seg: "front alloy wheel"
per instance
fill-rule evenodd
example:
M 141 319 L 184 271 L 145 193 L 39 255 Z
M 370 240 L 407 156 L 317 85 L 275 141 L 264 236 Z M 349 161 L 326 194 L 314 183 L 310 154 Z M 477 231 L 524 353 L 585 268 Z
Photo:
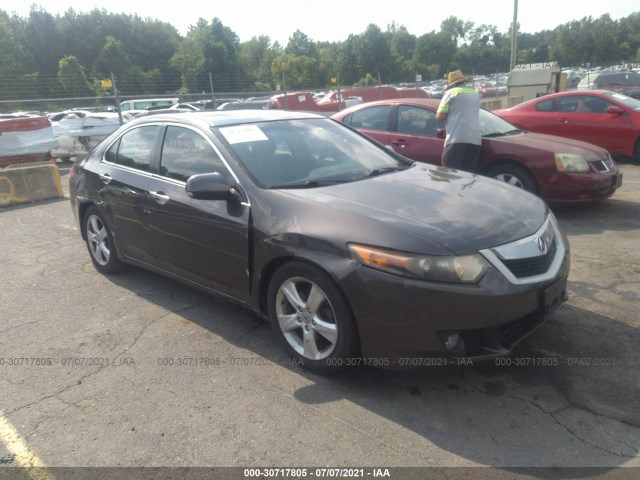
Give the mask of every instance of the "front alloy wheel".
M 301 364 L 310 369 L 325 372 L 337 371 L 347 366 L 350 358 L 355 352 L 355 332 L 353 319 L 349 308 L 341 292 L 325 273 L 307 264 L 295 262 L 283 266 L 273 277 L 269 290 L 269 314 L 274 328 L 288 353 Z

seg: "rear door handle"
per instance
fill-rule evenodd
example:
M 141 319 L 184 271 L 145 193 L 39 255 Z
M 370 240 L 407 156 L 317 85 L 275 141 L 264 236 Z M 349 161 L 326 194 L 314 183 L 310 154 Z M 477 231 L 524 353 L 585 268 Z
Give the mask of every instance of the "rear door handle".
M 154 199 L 155 202 L 161 205 L 163 205 L 167 203 L 170 199 L 170 197 L 163 192 L 159 192 L 149 191 L 150 196 Z

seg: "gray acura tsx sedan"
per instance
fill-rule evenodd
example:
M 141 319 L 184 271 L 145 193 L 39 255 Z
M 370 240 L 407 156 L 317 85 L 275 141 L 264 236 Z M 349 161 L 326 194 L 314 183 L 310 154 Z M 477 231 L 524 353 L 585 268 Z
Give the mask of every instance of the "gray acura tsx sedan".
M 309 369 L 327 372 L 358 364 L 387 368 L 488 359 L 508 355 L 515 344 L 534 330 L 565 300 L 570 248 L 547 204 L 534 195 L 489 178 L 410 161 L 343 124 L 311 113 L 259 110 L 158 114 L 127 122 L 72 167 L 70 181 L 71 205 L 95 268 L 106 275 L 122 271 L 127 264 L 142 267 L 210 292 L 234 298 L 268 318 L 288 355 Z

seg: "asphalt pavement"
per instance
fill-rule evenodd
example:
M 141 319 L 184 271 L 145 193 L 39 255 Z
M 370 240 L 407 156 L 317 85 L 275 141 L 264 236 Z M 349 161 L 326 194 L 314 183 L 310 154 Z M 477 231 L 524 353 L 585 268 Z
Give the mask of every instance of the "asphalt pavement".
M 569 299 L 543 326 L 517 346 L 512 356 L 487 365 L 433 367 L 409 372 L 389 372 L 360 366 L 330 377 L 312 374 L 289 362 L 280 349 L 267 323 L 244 307 L 136 268 L 120 275 L 106 276 L 96 273 L 73 219 L 68 198 L 0 209 L 0 479 L 17 477 L 22 472 L 29 478 L 68 478 L 65 467 L 108 467 L 138 467 L 238 467 L 234 470 L 204 471 L 208 475 L 234 478 L 373 477 L 402 478 L 466 478 L 563 478 L 566 466 L 573 478 L 640 478 L 640 447 L 640 164 L 622 164 L 624 184 L 612 198 L 592 205 L 556 210 L 556 215 L 571 244 L 572 267 L 569 284 Z M 179 479 L 181 471 L 162 470 Z M 68 178 L 68 169 L 62 168 L 63 184 Z M 264 471 L 268 467 L 299 470 Z M 348 469 L 333 472 L 326 467 Z M 16 467 L 37 467 L 23 471 Z

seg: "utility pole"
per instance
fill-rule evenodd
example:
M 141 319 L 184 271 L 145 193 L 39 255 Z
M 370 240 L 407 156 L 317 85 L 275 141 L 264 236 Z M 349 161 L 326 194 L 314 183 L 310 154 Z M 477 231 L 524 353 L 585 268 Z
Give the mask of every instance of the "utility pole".
M 511 49 L 510 68 L 510 72 L 514 67 L 516 62 L 517 40 L 517 18 L 518 0 L 514 0 L 514 7 L 512 27 Z
M 116 85 L 115 77 L 113 73 L 114 72 L 110 72 L 111 79 L 114 95 L 115 104 L 116 110 L 118 114 L 119 119 L 119 123 L 122 125 L 124 123 L 120 106 L 120 101 L 117 88 Z

